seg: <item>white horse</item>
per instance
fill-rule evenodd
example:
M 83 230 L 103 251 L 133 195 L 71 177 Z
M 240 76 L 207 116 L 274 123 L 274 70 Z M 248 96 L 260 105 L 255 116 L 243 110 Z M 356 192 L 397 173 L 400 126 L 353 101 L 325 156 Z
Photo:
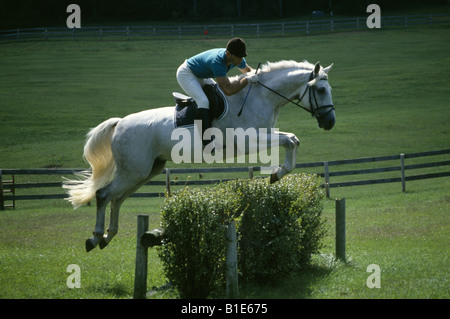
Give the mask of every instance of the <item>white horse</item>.
M 161 173 L 167 161 L 171 161 L 171 150 L 177 142 L 171 139 L 174 128 L 174 107 L 162 107 L 129 115 L 123 118 L 110 118 L 89 131 L 84 149 L 84 156 L 91 166 L 91 171 L 82 172 L 79 180 L 66 180 L 63 184 L 69 195 L 68 199 L 75 208 L 88 203 L 95 197 L 97 205 L 96 225 L 92 237 L 86 241 L 86 250 L 90 251 L 98 245 L 103 249 L 118 232 L 119 209 L 124 200 L 149 180 Z M 293 99 L 299 100 L 296 104 L 311 113 L 317 120 L 320 127 L 328 130 L 332 128 L 335 122 L 335 114 L 331 94 L 331 88 L 328 82 L 328 73 L 332 66 L 323 69 L 318 62 L 315 66 L 307 62 L 282 61 L 275 63 L 266 63 L 259 72 L 259 85 L 253 85 L 246 101 L 247 89 L 227 98 L 229 107 L 225 116 L 212 122 L 212 126 L 223 132 L 228 128 L 268 128 L 267 142 L 273 140 L 272 132 L 278 140 L 278 144 L 286 149 L 284 163 L 271 177 L 271 182 L 275 182 L 295 168 L 297 150 L 300 142 L 293 133 L 273 132 L 281 108 Z M 110 224 L 106 234 L 104 234 L 106 205 L 111 201 L 110 216 Z M 237 115 L 246 100 L 242 116 Z

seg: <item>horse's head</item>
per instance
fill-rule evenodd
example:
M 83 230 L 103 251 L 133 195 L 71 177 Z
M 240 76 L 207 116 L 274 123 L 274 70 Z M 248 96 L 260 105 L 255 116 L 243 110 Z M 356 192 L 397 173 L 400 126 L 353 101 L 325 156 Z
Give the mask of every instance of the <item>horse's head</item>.
M 313 116 L 317 119 L 319 127 L 327 130 L 331 130 L 335 123 L 335 111 L 332 100 L 331 91 L 331 87 L 328 82 L 328 73 L 332 67 L 333 64 L 325 68 L 321 67 L 319 62 L 317 62 L 312 73 L 311 73 L 309 81 L 303 92 L 300 92 L 299 97 L 300 102 L 306 106 Z M 306 97 L 307 93 L 309 93 L 307 100 Z

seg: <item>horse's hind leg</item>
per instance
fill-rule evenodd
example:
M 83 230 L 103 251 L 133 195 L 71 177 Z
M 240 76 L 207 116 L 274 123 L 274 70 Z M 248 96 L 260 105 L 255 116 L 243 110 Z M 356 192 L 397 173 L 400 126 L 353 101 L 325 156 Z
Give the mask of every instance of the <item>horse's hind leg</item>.
M 132 183 L 128 182 L 129 187 L 127 189 L 123 188 L 119 190 L 115 193 L 122 192 L 111 199 L 111 207 L 110 224 L 106 235 L 103 236 L 100 241 L 99 246 L 102 249 L 107 246 L 114 236 L 118 233 L 119 215 L 120 206 L 125 200 L 127 198 L 136 191 L 150 179 L 161 173 L 164 167 L 166 162 L 159 160 L 155 160 L 150 174 L 144 178 L 136 178 L 134 185 Z M 126 183 L 119 178 L 117 180 L 118 185 L 123 185 Z M 131 175 L 127 174 L 121 176 L 125 176 L 129 177 Z
M 133 181 L 128 178 L 121 178 L 125 174 L 117 174 L 113 181 L 106 186 L 96 191 L 97 210 L 96 223 L 94 232 L 92 237 L 87 240 L 85 245 L 87 253 L 88 252 L 93 249 L 100 244 L 100 249 L 108 245 L 104 243 L 104 238 L 109 236 L 104 235 L 105 219 L 105 211 L 108 204 L 113 199 L 118 195 L 122 193 L 131 187 L 130 185 L 137 185 Z M 118 207 L 117 209 L 117 217 L 112 215 L 110 219 L 118 219 Z M 113 228 L 111 233 L 114 233 L 114 228 Z M 113 209 L 113 205 L 111 205 L 111 209 Z M 115 233 L 117 233 L 116 229 Z
M 87 252 L 88 252 L 95 248 L 99 243 L 103 236 L 104 231 L 105 217 L 105 210 L 107 205 L 109 201 L 108 196 L 107 197 L 109 185 L 101 189 L 97 190 L 96 195 L 97 208 L 95 229 L 92 237 L 86 240 L 85 247 Z
M 110 221 L 109 226 L 107 230 L 107 234 L 103 235 L 99 243 L 100 250 L 106 247 L 112 239 L 118 232 L 119 216 L 120 207 L 125 199 L 128 197 L 144 184 L 145 184 L 146 180 L 143 180 L 127 190 L 125 189 L 123 193 L 116 196 L 111 200 Z

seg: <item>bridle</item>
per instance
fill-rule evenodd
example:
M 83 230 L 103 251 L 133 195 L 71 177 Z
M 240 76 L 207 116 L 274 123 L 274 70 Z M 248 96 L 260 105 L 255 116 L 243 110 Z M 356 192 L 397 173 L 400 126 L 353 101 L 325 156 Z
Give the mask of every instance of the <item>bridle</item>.
M 318 119 L 325 116 L 335 109 L 332 104 L 320 106 L 318 104 L 316 96 L 316 90 L 314 85 L 310 86 L 307 84 L 303 94 L 297 96 L 298 102 L 295 102 L 289 98 L 283 95 L 262 83 L 258 80 L 258 84 L 262 86 L 272 92 L 285 99 L 295 105 L 310 113 L 314 117 Z M 309 93 L 309 105 L 313 108 L 312 100 L 314 100 L 316 106 L 314 110 L 311 110 L 301 105 L 302 100 L 305 96 L 308 91 Z M 314 70 L 310 76 L 308 82 L 314 79 Z M 325 113 L 320 112 L 321 110 L 329 108 Z M 322 78 L 322 80 L 327 80 L 327 78 Z

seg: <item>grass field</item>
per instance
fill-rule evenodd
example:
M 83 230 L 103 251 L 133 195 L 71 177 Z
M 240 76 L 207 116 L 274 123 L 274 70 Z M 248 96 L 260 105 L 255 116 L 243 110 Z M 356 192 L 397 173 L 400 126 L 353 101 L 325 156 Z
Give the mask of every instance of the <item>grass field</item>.
M 321 131 L 307 113 L 288 105 L 281 113 L 278 126 L 281 130 L 295 133 L 301 141 L 298 162 L 307 162 L 416 152 L 450 148 L 450 88 L 447 82 L 450 69 L 449 27 L 443 26 L 393 30 L 376 30 L 295 38 L 282 38 L 268 39 L 247 39 L 249 64 L 286 59 L 320 61 L 325 65 L 335 63 L 330 78 L 337 117 L 336 127 L 330 132 Z M 89 128 L 110 117 L 122 116 L 148 108 L 173 104 L 170 92 L 179 90 L 175 77 L 176 68 L 186 58 L 202 50 L 225 45 L 226 39 L 191 41 L 49 41 L 9 42 L 0 44 L 0 168 L 87 167 L 82 158 L 84 137 Z M 332 197 L 347 198 L 347 264 L 334 261 L 334 200 L 324 200 L 324 214 L 331 228 L 320 255 L 314 256 L 314 264 L 302 274 L 279 279 L 275 284 L 240 288 L 243 298 L 449 298 L 450 197 L 448 191 L 450 178 L 439 178 L 434 180 L 410 182 L 404 194 L 398 184 L 332 189 Z M 135 250 L 136 214 L 151 213 L 150 227 L 158 227 L 160 199 L 129 199 L 122 207 L 119 234 L 106 250 L 84 253 L 84 241 L 93 229 L 95 217 L 94 207 L 84 207 L 75 211 L 64 201 L 20 201 L 17 210 L 0 211 L 0 298 L 128 298 L 132 296 Z M 156 251 L 150 251 L 148 286 L 161 286 L 166 282 Z M 69 289 L 66 284 L 68 264 L 78 264 L 81 269 L 81 289 Z M 368 289 L 366 267 L 375 263 L 381 267 L 381 288 Z M 154 298 L 174 298 L 176 292 L 158 292 Z

